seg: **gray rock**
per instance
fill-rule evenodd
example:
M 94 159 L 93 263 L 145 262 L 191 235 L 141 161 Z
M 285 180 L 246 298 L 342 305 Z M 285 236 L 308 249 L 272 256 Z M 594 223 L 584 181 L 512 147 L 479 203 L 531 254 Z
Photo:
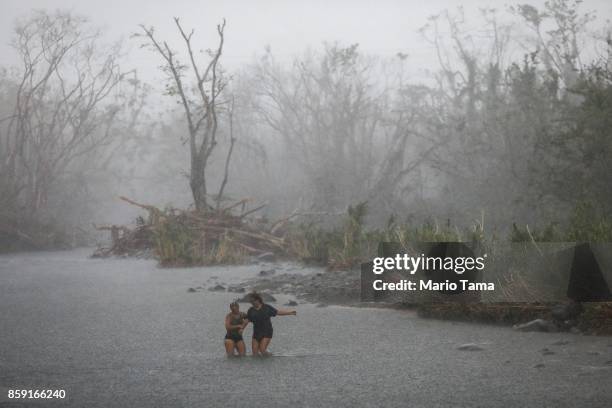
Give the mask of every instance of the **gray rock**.
M 575 320 L 566 320 L 561 323 L 559 323 L 560 327 L 561 327 L 565 330 L 569 330 L 573 327 L 577 326 L 578 324 L 579 323 Z
M 566 340 L 559 340 L 551 344 L 554 345 L 559 346 L 566 345 L 570 344 L 570 341 Z
M 197 290 L 191 287 L 189 288 L 188 288 L 187 292 L 189 293 L 193 293 L 197 292 Z
M 270 269 L 268 270 L 261 270 L 259 273 L 260 276 L 270 276 L 275 274 L 276 272 L 276 270 L 274 269 Z
M 298 304 L 299 303 L 293 300 L 291 300 L 284 305 L 286 306 L 297 306 Z
M 236 302 L 241 303 L 250 303 L 250 297 L 247 295 L 244 296 L 236 300 Z
M 554 355 L 555 353 L 555 352 L 547 348 L 545 348 L 539 351 L 544 355 Z
M 539 363 L 534 365 L 533 364 L 532 368 L 544 368 L 545 366 L 545 364 L 543 363 Z
M 275 297 L 268 293 L 259 293 L 265 303 L 272 303 L 276 302 L 276 298 Z M 251 294 L 247 294 L 241 298 L 237 300 L 240 303 L 250 303 L 251 301 Z
M 227 288 L 228 292 L 238 293 L 242 293 L 246 292 L 246 289 L 243 287 L 241 287 L 231 286 Z
M 219 284 L 217 284 L 217 285 L 208 289 L 210 291 L 225 291 L 226 288 L 223 286 Z
M 554 332 L 558 331 L 558 330 L 555 324 L 549 321 L 542 319 L 536 319 L 527 323 L 521 324 L 513 326 L 513 329 L 524 332 Z
M 277 300 L 274 296 L 268 293 L 260 293 L 265 303 L 266 302 L 276 302 Z
M 573 320 L 577 317 L 582 313 L 583 309 L 581 304 L 576 302 L 569 303 L 557 305 L 552 308 L 551 312 L 553 319 L 558 321 Z
M 482 351 L 485 349 L 483 348 L 477 344 L 473 343 L 467 343 L 457 347 L 457 350 L 466 351 Z

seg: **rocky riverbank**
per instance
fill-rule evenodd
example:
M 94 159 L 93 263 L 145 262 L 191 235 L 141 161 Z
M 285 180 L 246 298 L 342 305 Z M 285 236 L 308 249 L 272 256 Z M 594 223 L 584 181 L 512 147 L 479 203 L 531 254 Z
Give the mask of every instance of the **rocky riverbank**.
M 360 305 L 360 270 L 330 271 L 319 270 L 313 273 L 303 273 L 303 267 L 287 264 L 282 264 L 267 264 L 259 268 L 257 276 L 238 283 L 225 283 L 220 280 L 211 281 L 203 286 L 187 289 L 191 292 L 204 291 L 224 291 L 236 293 L 240 300 L 247 302 L 246 294 L 254 291 L 264 295 L 264 300 L 271 302 L 275 301 L 274 295 L 281 294 L 294 298 L 293 303 L 304 302 L 316 304 L 323 306 L 328 305 L 345 305 L 356 306 Z
M 235 293 L 240 302 L 248 302 L 248 293 L 255 291 L 263 295 L 266 302 L 276 303 L 275 295 L 284 295 L 290 299 L 285 305 L 294 306 L 301 302 L 316 304 L 321 307 L 329 305 L 361 306 L 410 309 L 416 310 L 420 317 L 448 320 L 465 321 L 511 326 L 519 331 L 568 332 L 601 335 L 612 335 L 612 303 L 556 304 L 506 303 L 426 303 L 418 304 L 361 302 L 361 275 L 359 269 L 327 271 L 322 269 L 311 271 L 303 266 L 287 263 L 276 263 L 272 262 L 253 265 L 258 271 L 255 277 L 235 283 L 226 283 L 221 280 L 214 280 L 203 285 L 188 289 L 189 292 L 210 291 L 225 291 Z

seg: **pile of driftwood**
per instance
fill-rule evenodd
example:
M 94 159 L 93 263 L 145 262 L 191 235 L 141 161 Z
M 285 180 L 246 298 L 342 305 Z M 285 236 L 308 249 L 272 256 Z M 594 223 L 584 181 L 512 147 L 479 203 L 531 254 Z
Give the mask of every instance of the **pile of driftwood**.
M 111 232 L 111 245 L 99 248 L 93 255 L 97 257 L 105 257 L 114 255 L 125 256 L 137 256 L 150 253 L 160 260 L 161 265 L 198 265 L 239 262 L 249 256 L 274 255 L 283 255 L 287 248 L 284 236 L 284 227 L 293 215 L 273 223 L 248 217 L 264 206 L 245 211 L 247 200 L 243 200 L 221 209 L 204 212 L 193 210 L 180 210 L 172 208 L 162 210 L 156 207 L 139 203 L 124 197 L 120 197 L 123 201 L 146 210 L 149 214 L 146 219 L 140 218 L 136 226 L 132 228 L 117 225 L 95 226 L 96 230 L 107 230 Z

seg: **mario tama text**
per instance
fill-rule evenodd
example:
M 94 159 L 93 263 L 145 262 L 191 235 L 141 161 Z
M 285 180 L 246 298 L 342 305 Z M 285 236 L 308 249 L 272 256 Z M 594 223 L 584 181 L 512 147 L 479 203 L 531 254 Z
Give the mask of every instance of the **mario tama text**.
M 373 281 L 373 289 L 376 291 L 427 291 L 447 292 L 468 291 L 495 291 L 495 284 L 491 282 L 471 282 L 466 279 L 461 279 L 457 282 L 453 282 L 449 280 L 442 282 L 437 282 L 430 279 L 429 280 L 419 279 L 418 283 L 414 281 L 403 279 L 397 282 L 386 282 L 381 279 L 377 279 Z

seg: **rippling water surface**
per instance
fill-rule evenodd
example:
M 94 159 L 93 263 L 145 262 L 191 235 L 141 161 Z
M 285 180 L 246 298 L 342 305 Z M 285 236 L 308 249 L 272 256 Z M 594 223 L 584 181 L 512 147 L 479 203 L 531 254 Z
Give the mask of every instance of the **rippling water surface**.
M 256 266 L 179 269 L 159 269 L 152 260 L 88 260 L 88 251 L 33 253 L 0 256 L 0 406 L 31 406 L 6 399 L 8 389 L 66 389 L 67 400 L 38 402 L 35 406 L 163 407 L 198 406 L 214 407 L 333 406 L 491 406 L 612 407 L 612 339 L 563 334 L 517 333 L 505 328 L 418 319 L 411 312 L 364 308 L 297 306 L 298 316 L 275 318 L 271 358 L 228 360 L 223 356 L 223 320 L 229 303 L 237 294 L 205 291 L 189 294 L 186 289 L 217 281 L 226 283 L 254 277 L 261 268 Z M 457 351 L 457 345 L 478 342 L 483 351 Z M 553 350 L 554 354 L 543 355 L 542 348 Z

